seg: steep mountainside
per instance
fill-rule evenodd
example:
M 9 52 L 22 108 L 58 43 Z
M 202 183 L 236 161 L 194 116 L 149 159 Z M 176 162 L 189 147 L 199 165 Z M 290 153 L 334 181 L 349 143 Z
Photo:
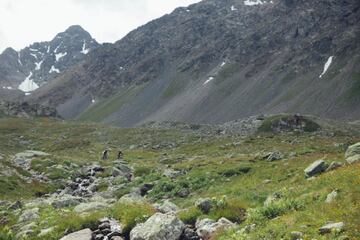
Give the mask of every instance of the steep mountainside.
M 124 126 L 133 126 L 149 121 L 173 120 L 200 123 L 219 123 L 261 113 L 296 112 L 341 119 L 356 119 L 360 117 L 360 69 L 359 40 L 360 4 L 359 0 L 321 0 L 317 1 L 303 0 L 275 0 L 271 1 L 237 0 L 206 0 L 185 8 L 180 8 L 131 32 L 124 38 L 114 44 L 107 44 L 90 53 L 87 59 L 64 73 L 53 82 L 36 91 L 29 99 L 57 107 L 63 117 L 106 122 Z
M 64 71 L 73 66 L 80 61 L 83 60 L 85 55 L 90 51 L 98 47 L 98 43 L 90 36 L 91 35 L 79 26 L 72 26 L 64 32 L 57 34 L 55 38 L 52 41 L 35 43 L 23 49 L 18 52 L 11 48 L 7 48 L 0 56 L 0 88 L 5 92 L 1 94 L 3 96 L 11 90 L 19 90 L 26 93 L 29 93 L 60 75 Z

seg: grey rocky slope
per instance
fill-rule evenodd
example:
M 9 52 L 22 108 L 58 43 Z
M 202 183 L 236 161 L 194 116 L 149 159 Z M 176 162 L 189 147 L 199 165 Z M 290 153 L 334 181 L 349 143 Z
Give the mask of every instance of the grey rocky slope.
M 318 1 L 302 0 L 245 1 L 241 0 L 206 0 L 185 8 L 180 8 L 133 31 L 115 44 L 108 44 L 93 51 L 85 61 L 77 65 L 31 96 L 30 100 L 55 106 L 64 117 L 106 122 L 123 126 L 139 125 L 149 121 L 176 121 L 198 123 L 219 123 L 263 113 L 278 113 L 282 112 L 308 114 L 337 119 L 356 119 L 360 117 L 359 92 L 359 39 L 360 3 L 356 0 L 322 0 Z
M 11 48 L 7 48 L 0 56 L 0 80 L 1 96 L 7 97 L 8 93 L 21 95 L 18 90 L 25 92 L 30 92 L 59 76 L 64 71 L 73 66 L 77 63 L 84 59 L 89 52 L 99 46 L 97 42 L 93 39 L 89 33 L 79 26 L 71 26 L 65 31 L 56 35 L 51 41 L 34 43 L 18 52 Z

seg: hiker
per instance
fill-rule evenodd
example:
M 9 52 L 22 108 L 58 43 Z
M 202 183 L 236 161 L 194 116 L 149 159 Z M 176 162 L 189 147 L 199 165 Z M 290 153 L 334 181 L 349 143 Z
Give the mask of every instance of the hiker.
M 123 152 L 120 150 L 118 153 L 117 159 L 119 160 L 123 158 Z
M 109 156 L 109 150 L 107 149 L 105 149 L 102 154 L 102 160 L 108 160 Z

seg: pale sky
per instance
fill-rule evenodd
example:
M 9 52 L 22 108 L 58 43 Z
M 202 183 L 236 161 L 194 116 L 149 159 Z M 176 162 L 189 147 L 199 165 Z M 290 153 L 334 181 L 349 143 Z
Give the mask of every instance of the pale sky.
M 120 39 L 133 29 L 165 14 L 169 13 L 177 7 L 186 6 L 193 3 L 200 2 L 200 0 L 0 0 L 0 53 L 7 47 L 12 47 L 16 50 L 22 49 L 34 42 L 41 41 L 49 41 L 58 33 L 63 31 L 72 25 L 80 25 L 86 30 L 99 42 L 114 42 Z

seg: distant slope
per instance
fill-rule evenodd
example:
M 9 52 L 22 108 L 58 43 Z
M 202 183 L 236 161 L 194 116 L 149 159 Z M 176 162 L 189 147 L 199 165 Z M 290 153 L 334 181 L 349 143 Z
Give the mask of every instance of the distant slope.
M 0 88 L 4 91 L 10 92 L 11 94 L 20 93 L 20 91 L 29 93 L 60 75 L 64 71 L 83 60 L 86 55 L 92 50 L 100 45 L 82 27 L 74 25 L 70 27 L 65 31 L 56 35 L 54 39 L 48 42 L 42 42 L 34 43 L 18 52 L 11 48 L 7 48 L 0 56 Z M 19 91 L 14 91 L 18 89 Z
M 64 117 L 105 122 L 123 126 L 133 126 L 149 121 L 173 120 L 200 123 L 219 123 L 262 113 L 278 113 L 283 112 L 308 114 L 339 119 L 358 119 L 360 115 L 360 69 L 359 12 L 360 4 L 359 0 L 322 0 L 318 1 L 302 0 L 297 1 L 285 0 L 264 1 L 260 4 L 250 4 L 258 1 L 222 0 L 206 0 L 185 8 L 180 8 L 133 31 L 115 44 L 107 44 L 90 53 L 86 60 L 62 75 L 52 83 L 36 92 L 29 100 L 56 106 Z

